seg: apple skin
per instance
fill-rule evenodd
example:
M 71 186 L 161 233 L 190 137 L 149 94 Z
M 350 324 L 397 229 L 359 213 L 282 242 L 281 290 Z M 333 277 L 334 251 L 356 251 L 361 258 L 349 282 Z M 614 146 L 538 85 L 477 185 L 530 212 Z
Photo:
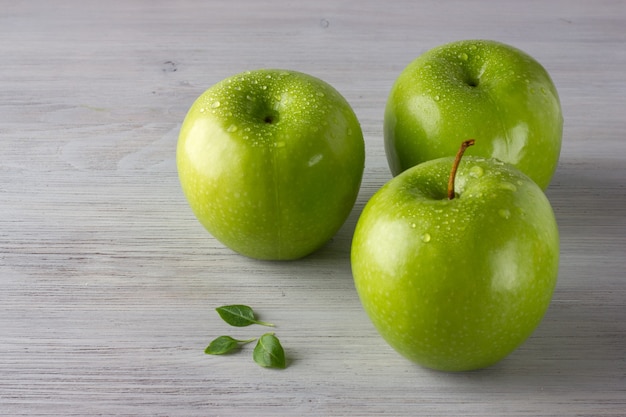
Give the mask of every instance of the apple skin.
M 357 117 L 345 99 L 331 86 L 318 78 L 299 72 L 274 69 L 263 69 L 238 74 L 215 84 L 200 96 L 191 107 L 181 127 L 177 147 L 177 166 L 182 189 L 196 217 L 211 234 L 229 248 L 248 257 L 266 260 L 291 260 L 308 255 L 323 245 L 337 232 L 348 216 L 357 197 L 363 173 L 365 156 L 363 135 Z
M 410 360 L 429 368 L 445 371 L 466 371 L 487 367 L 503 359 L 528 338 L 542 319 L 549 305 L 557 281 L 559 258 L 559 240 L 557 226 L 551 205 L 542 190 L 530 179 L 515 168 L 498 160 L 467 156 L 461 162 L 456 177 L 456 198 L 449 200 L 446 195 L 447 183 L 453 158 L 449 157 L 425 162 L 402 173 L 383 186 L 367 203 L 357 223 L 352 245 L 351 260 L 354 282 L 363 306 L 378 331 L 393 348 Z
M 484 40 L 466 40 L 446 44 L 427 51 L 408 65 L 397 78 L 388 97 L 384 120 L 385 148 L 389 165 L 394 176 L 411 167 L 425 161 L 455 155 L 459 143 L 468 137 L 480 140 L 480 145 L 468 150 L 467 154 L 499 159 L 515 166 L 535 181 L 542 189 L 546 189 L 556 169 L 560 154 L 563 126 L 563 118 L 558 93 L 547 71 L 534 59 L 522 51 L 506 44 Z

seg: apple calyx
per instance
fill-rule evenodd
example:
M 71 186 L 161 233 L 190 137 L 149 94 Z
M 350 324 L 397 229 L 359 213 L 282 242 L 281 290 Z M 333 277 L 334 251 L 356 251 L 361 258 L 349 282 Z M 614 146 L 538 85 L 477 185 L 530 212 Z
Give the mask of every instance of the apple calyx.
M 278 120 L 278 115 L 274 113 L 269 113 L 263 118 L 263 122 L 266 124 L 273 124 L 277 122 Z
M 475 144 L 475 139 L 469 139 L 464 141 L 463 141 L 457 153 L 454 161 L 452 167 L 449 178 L 447 192 L 448 200 L 451 200 L 455 198 L 455 179 L 459 164 L 466 149 L 470 146 Z

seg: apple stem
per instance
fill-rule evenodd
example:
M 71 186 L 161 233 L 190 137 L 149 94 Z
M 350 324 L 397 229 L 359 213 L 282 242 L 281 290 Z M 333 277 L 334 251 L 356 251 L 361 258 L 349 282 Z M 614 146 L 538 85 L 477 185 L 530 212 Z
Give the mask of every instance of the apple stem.
M 457 170 L 463 155 L 466 149 L 470 146 L 474 145 L 475 141 L 474 139 L 470 139 L 463 142 L 462 143 L 456 155 L 450 174 L 448 183 L 448 187 L 447 191 L 448 199 L 451 200 L 455 198 L 455 181 Z

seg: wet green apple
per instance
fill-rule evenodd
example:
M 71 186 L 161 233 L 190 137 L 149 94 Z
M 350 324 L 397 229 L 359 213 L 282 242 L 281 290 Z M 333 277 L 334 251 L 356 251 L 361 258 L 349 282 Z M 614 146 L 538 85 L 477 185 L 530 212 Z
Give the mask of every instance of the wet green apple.
M 480 143 L 467 153 L 497 159 L 514 165 L 531 178 L 543 189 L 547 187 L 556 169 L 560 153 L 563 127 L 563 118 L 558 94 L 552 79 L 542 65 L 526 53 L 509 45 L 487 40 L 467 40 L 445 44 L 425 52 L 406 67 L 396 80 L 389 95 L 385 111 L 384 126 L 385 146 L 388 162 L 394 175 L 422 162 L 456 154 L 459 142 L 468 137 L 480 138 Z
M 364 167 L 364 142 L 359 122 L 351 107 L 336 89 L 320 79 L 300 72 L 269 69 L 241 73 L 217 83 L 201 95 L 191 107 L 181 127 L 177 148 L 177 166 L 183 191 L 195 215 L 210 233 L 225 245 L 239 253 L 256 259 L 279 260 L 295 259 L 308 255 L 323 245 L 336 233 L 351 211 L 358 193 Z
M 459 165 L 451 200 L 447 191 L 453 156 L 428 161 L 407 170 L 383 186 L 366 205 L 358 221 L 353 240 L 351 258 L 354 281 L 364 309 L 383 338 L 402 355 L 426 367 L 447 371 L 464 371 L 487 367 L 505 358 L 529 337 L 542 319 L 549 305 L 557 281 L 559 257 L 559 239 L 557 226 L 551 205 L 543 192 L 532 180 L 510 164 L 475 156 L 466 156 Z

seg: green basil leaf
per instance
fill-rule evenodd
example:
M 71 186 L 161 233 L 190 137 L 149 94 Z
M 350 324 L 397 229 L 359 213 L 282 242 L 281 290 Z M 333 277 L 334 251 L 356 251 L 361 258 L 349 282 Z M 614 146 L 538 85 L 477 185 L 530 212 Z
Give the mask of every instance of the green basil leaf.
M 232 351 L 238 347 L 239 343 L 233 338 L 229 336 L 220 336 L 213 340 L 205 350 L 205 353 L 208 354 L 219 355 L 228 353 Z
M 285 354 L 282 346 L 278 338 L 272 333 L 267 333 L 260 337 L 253 352 L 253 360 L 259 365 L 263 367 L 284 369 L 286 366 Z
M 206 354 L 218 355 L 225 354 L 229 353 L 238 348 L 240 344 L 249 343 L 257 339 L 256 338 L 245 340 L 238 340 L 233 338 L 229 336 L 219 336 L 211 342 L 205 350 Z
M 226 306 L 218 307 L 216 310 L 222 319 L 231 326 L 239 327 L 243 327 L 255 324 L 273 327 L 274 325 L 272 324 L 256 320 L 253 310 L 249 306 L 243 305 L 228 305 Z

